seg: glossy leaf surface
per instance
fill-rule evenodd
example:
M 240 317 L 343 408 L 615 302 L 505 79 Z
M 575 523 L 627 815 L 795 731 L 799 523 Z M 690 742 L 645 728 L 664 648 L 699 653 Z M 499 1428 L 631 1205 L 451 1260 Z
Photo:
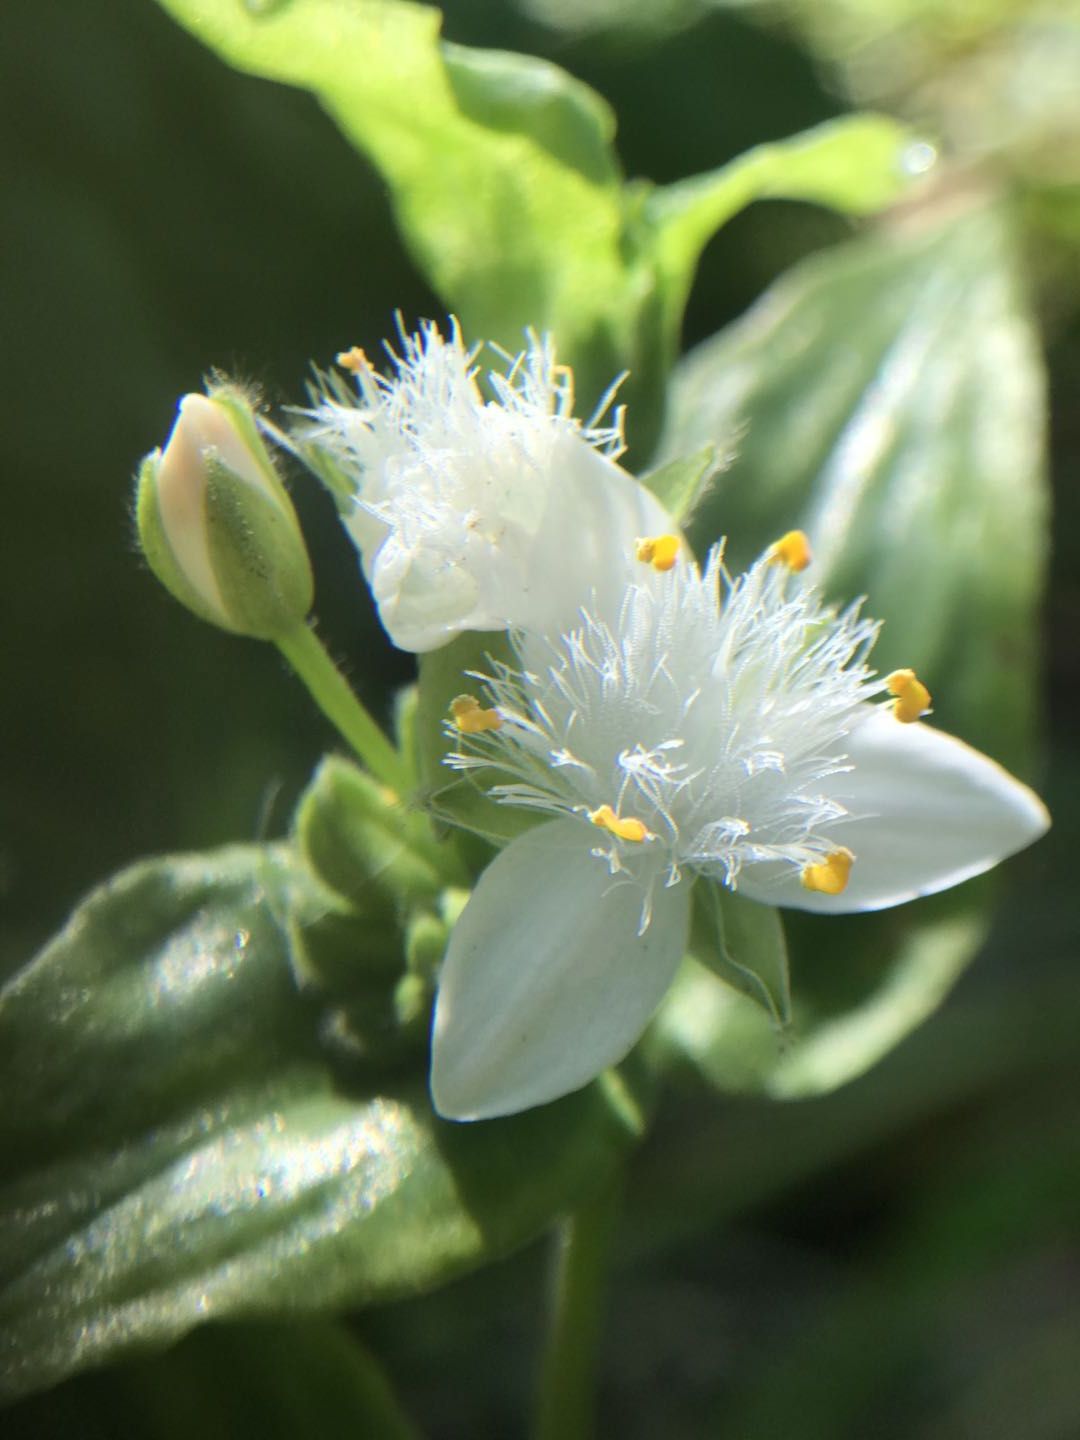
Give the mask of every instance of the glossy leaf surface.
M 310 900 L 310 881 L 288 851 L 249 847 L 137 865 L 88 899 L 58 938 L 5 988 L 0 1006 L 0 1085 L 7 1100 L 2 1128 L 0 1291 L 3 1390 L 9 1395 L 31 1391 L 129 1350 L 163 1346 L 208 1319 L 319 1311 L 364 1304 L 429 1287 L 540 1233 L 630 1138 L 597 1087 L 509 1122 L 457 1127 L 434 1119 L 422 1069 L 395 1071 L 382 1082 L 331 1044 L 319 993 L 297 989 L 288 945 L 288 917 Z

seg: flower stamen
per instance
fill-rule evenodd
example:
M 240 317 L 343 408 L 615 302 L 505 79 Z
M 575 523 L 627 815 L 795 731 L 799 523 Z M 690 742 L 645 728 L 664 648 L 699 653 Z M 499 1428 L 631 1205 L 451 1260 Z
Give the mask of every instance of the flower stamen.
M 901 669 L 893 672 L 885 678 L 885 684 L 890 694 L 896 697 L 892 707 L 893 713 L 900 722 L 909 724 L 917 721 L 929 711 L 931 703 L 930 693 L 925 685 L 920 682 L 912 669 Z
M 475 734 L 499 729 L 503 723 L 503 718 L 496 708 L 484 709 L 474 696 L 464 694 L 456 697 L 450 704 L 451 720 L 456 729 L 465 734 Z
M 791 530 L 781 537 L 768 549 L 767 558 L 772 563 L 781 563 L 794 572 L 802 572 L 812 563 L 812 551 L 807 535 L 802 530 Z
M 832 896 L 839 895 L 846 889 L 855 857 L 850 850 L 842 847 L 829 853 L 821 863 L 806 865 L 801 874 L 802 885 L 808 890 Z
M 641 843 L 652 837 L 644 823 L 634 816 L 619 817 L 610 805 L 605 804 L 594 810 L 589 812 L 588 817 L 591 823 L 607 830 L 618 838 L 633 843 Z
M 338 365 L 353 375 L 365 373 L 371 369 L 370 363 L 363 348 L 357 345 L 353 345 L 349 349 L 338 353 L 335 358 Z
M 643 537 L 636 540 L 635 553 L 637 560 L 650 564 L 658 572 L 669 572 L 675 565 L 682 543 L 679 536 L 672 534 L 665 534 L 655 537 Z

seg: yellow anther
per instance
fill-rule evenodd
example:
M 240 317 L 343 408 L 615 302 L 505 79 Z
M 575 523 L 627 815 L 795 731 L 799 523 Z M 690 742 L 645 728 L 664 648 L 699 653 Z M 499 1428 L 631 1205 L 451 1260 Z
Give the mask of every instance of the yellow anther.
M 845 848 L 838 848 L 828 854 L 823 862 L 806 866 L 801 873 L 802 884 L 808 890 L 834 896 L 842 893 L 847 886 L 855 857 L 851 851 Z
M 912 723 L 918 720 L 930 709 L 931 701 L 930 691 L 918 679 L 914 671 L 910 669 L 901 669 L 893 672 L 885 678 L 886 687 L 891 694 L 896 697 L 892 706 L 893 712 L 897 719 L 903 723 Z
M 355 375 L 362 373 L 371 367 L 365 352 L 360 346 L 355 345 L 346 350 L 338 353 L 336 357 L 336 364 Z
M 659 572 L 666 572 L 674 567 L 682 543 L 679 535 L 665 534 L 655 537 L 639 538 L 636 543 L 635 553 L 638 560 L 650 564 Z
M 640 843 L 651 837 L 644 823 L 635 817 L 620 818 L 610 805 L 605 804 L 590 812 L 588 818 L 593 824 L 605 829 L 620 839 L 635 843 Z
M 802 530 L 793 530 L 788 532 L 775 542 L 769 549 L 767 556 L 770 562 L 783 564 L 793 571 L 800 572 L 806 569 L 812 561 L 812 551 L 808 538 Z
M 452 701 L 449 708 L 453 724 L 460 731 L 467 734 L 473 734 L 499 729 L 503 723 L 503 718 L 496 709 L 483 709 L 476 698 L 470 695 L 460 695 Z

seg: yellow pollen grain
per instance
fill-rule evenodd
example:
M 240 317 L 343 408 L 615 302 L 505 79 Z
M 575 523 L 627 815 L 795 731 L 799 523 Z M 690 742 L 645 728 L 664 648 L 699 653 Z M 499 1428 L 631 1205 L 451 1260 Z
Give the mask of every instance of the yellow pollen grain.
M 930 709 L 931 697 L 927 687 L 919 681 L 914 671 L 910 669 L 900 669 L 889 674 L 885 679 L 887 690 L 896 698 L 892 706 L 893 713 L 900 722 L 909 724 L 918 720 Z
M 851 851 L 844 848 L 838 848 L 828 854 L 823 862 L 806 866 L 801 873 L 802 884 L 807 890 L 834 896 L 840 894 L 846 889 L 855 857 Z
M 783 564 L 792 571 L 800 572 L 806 569 L 812 561 L 812 551 L 807 535 L 802 530 L 793 530 L 786 533 L 771 546 L 768 552 L 769 562 Z
M 336 363 L 344 369 L 355 375 L 362 373 L 370 368 L 370 364 L 364 350 L 359 345 L 355 345 L 341 352 L 336 355 Z
M 655 537 L 645 537 L 637 540 L 635 550 L 636 558 L 640 561 L 651 564 L 657 572 L 665 572 L 674 568 L 681 545 L 681 537 L 671 534 L 665 534 Z
M 449 708 L 453 724 L 461 733 L 472 734 L 500 729 L 504 719 L 495 708 L 487 709 L 482 708 L 476 698 L 470 695 L 460 695 L 452 701 Z
M 591 823 L 607 830 L 618 838 L 634 843 L 641 843 L 650 837 L 650 833 L 642 821 L 635 817 L 620 818 L 610 805 L 605 804 L 590 812 L 588 817 Z

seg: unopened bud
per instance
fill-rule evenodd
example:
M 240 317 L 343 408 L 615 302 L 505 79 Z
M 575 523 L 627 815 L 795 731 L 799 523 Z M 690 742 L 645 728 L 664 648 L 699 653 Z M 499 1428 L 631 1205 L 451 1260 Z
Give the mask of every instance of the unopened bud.
M 206 395 L 191 393 L 180 401 L 178 418 L 163 452 L 155 449 L 142 463 L 138 477 L 136 517 L 140 542 L 151 569 L 174 597 L 202 618 L 232 632 L 260 639 L 274 639 L 304 620 L 313 602 L 313 580 L 308 555 L 295 511 L 259 433 L 250 405 L 238 390 L 225 386 Z

